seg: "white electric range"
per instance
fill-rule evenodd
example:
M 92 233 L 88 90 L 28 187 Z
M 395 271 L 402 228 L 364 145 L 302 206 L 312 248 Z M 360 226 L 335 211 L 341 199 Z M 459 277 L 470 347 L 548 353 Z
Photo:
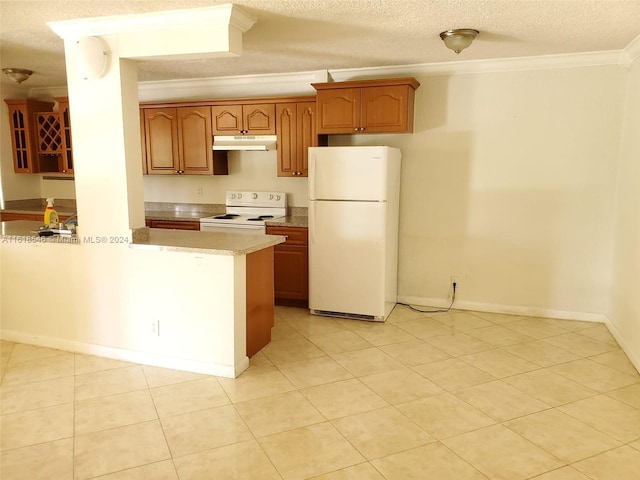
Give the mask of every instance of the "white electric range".
M 286 216 L 286 192 L 229 191 L 226 195 L 225 208 L 225 214 L 200 218 L 200 230 L 207 232 L 216 232 L 254 234 L 266 234 L 266 220 L 269 220 Z

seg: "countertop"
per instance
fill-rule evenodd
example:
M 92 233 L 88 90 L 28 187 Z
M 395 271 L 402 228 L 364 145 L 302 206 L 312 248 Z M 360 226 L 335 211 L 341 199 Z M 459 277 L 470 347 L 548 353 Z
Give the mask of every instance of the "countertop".
M 129 244 L 129 248 L 162 251 L 190 252 L 220 255 L 244 255 L 285 242 L 287 238 L 277 235 L 261 235 L 229 234 L 225 233 L 158 229 L 149 229 L 149 240 Z M 21 243 L 25 244 L 34 243 L 60 243 L 77 244 L 84 243 L 85 237 L 80 238 L 75 235 L 55 235 L 47 237 L 38 237 L 37 232 L 42 223 L 35 221 L 19 221 L 0 222 L 0 243 Z M 110 242 L 108 237 L 99 240 L 95 239 L 87 243 L 97 244 Z
M 291 227 L 301 227 L 308 228 L 308 216 L 286 216 L 278 219 L 269 220 L 265 222 L 266 226 L 277 226 L 284 227 L 282 226 Z
M 46 237 L 40 237 L 37 233 L 43 222 L 35 221 L 17 220 L 15 221 L 8 221 L 0 222 L 0 243 L 54 243 L 77 244 L 81 243 L 76 235 L 54 235 Z
M 201 218 L 224 213 L 224 211 L 215 214 L 208 211 L 181 211 L 159 210 L 145 210 L 145 220 L 176 221 L 197 221 Z M 308 227 L 308 217 L 300 215 L 290 215 L 288 216 L 272 220 L 266 221 L 267 226 Z M 33 209 L 27 210 L 6 209 L 1 212 L 27 214 L 34 214 L 43 213 L 43 211 Z M 57 210 L 59 215 L 69 216 L 76 212 L 70 212 Z
M 163 229 L 155 229 L 150 229 L 149 240 L 129 245 L 131 248 L 161 251 L 172 251 L 224 255 L 244 255 L 285 242 L 287 238 L 277 235 L 259 235 L 239 234 Z

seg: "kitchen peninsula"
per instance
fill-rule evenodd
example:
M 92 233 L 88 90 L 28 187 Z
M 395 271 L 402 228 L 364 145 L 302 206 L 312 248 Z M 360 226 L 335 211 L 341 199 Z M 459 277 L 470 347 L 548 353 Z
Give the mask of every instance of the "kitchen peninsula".
M 1 222 L 0 249 L 2 296 L 12 300 L 1 303 L 4 339 L 125 360 L 234 378 L 248 367 L 248 358 L 269 342 L 274 316 L 273 289 L 273 246 L 285 241 L 285 237 L 270 235 L 246 235 L 150 229 L 148 237 L 131 243 L 105 239 L 95 242 L 92 237 L 55 237 L 39 237 L 34 233 L 41 223 L 33 221 Z M 83 259 L 105 258 L 102 262 L 93 262 L 91 269 L 82 268 Z M 41 270 L 41 275 L 25 275 L 26 266 L 32 271 Z

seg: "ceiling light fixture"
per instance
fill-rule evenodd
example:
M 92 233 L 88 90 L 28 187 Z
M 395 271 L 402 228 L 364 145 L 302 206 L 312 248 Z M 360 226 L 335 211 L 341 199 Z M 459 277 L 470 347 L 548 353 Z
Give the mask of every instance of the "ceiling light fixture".
M 457 54 L 466 48 L 470 46 L 472 42 L 479 33 L 479 30 L 463 28 L 465 29 L 451 29 L 440 33 L 440 37 L 448 48 L 452 50 Z
M 21 84 L 24 81 L 28 79 L 32 75 L 33 71 L 25 69 L 17 68 L 2 68 L 2 72 L 4 73 L 17 84 Z

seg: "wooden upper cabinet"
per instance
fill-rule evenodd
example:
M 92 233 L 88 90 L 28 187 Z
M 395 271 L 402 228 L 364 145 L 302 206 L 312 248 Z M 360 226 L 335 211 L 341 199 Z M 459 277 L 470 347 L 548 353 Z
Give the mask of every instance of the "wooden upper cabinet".
M 50 155 L 59 155 L 63 148 L 62 141 L 62 131 L 59 116 L 57 112 L 42 112 L 35 114 L 35 120 L 37 131 L 37 149 L 39 154 Z
M 210 107 L 186 107 L 188 108 L 177 108 L 178 126 L 178 149 L 182 173 L 191 174 L 213 174 L 212 126 L 211 117 L 211 111 Z
M 67 97 L 59 97 L 55 99 L 58 104 L 58 110 L 55 112 L 39 112 L 35 114 L 36 134 L 36 139 L 38 155 L 39 170 L 41 173 L 50 172 L 69 174 L 74 174 L 70 123 L 69 102 Z
M 415 90 L 420 84 L 413 78 L 374 80 L 312 84 L 317 91 L 318 124 L 317 133 L 322 134 L 387 133 L 413 133 L 414 104 Z
M 319 138 L 316 126 L 316 101 L 277 104 L 276 109 L 278 144 L 278 176 L 308 176 L 308 147 L 326 143 L 326 138 Z
M 68 97 L 56 97 L 55 99 L 58 104 L 58 115 L 61 127 L 62 145 L 62 149 L 60 163 L 60 172 L 72 174 L 74 171 L 74 165 L 72 147 L 69 102 Z
M 361 94 L 359 88 L 341 88 L 337 89 L 318 90 L 317 95 L 317 106 L 319 114 L 319 118 L 318 131 L 322 133 L 351 134 L 357 132 L 360 126 L 360 116 Z
M 278 133 L 277 144 L 278 170 L 278 176 L 297 176 L 298 167 L 297 154 L 297 136 L 296 113 L 296 104 L 291 103 L 279 104 L 276 106 L 277 128 Z
M 162 108 L 143 108 L 145 157 L 148 174 L 198 174 L 202 175 L 221 174 L 228 175 L 226 152 L 212 152 L 212 133 L 211 106 L 192 106 L 192 107 Z
M 8 105 L 9 117 L 9 124 L 11 135 L 13 153 L 14 169 L 15 173 L 36 173 L 40 172 L 38 157 L 37 140 L 37 127 L 35 121 L 35 114 L 39 112 L 51 112 L 53 108 L 53 103 L 39 101 L 31 99 L 5 99 L 5 103 Z
M 145 137 L 147 168 L 149 174 L 172 174 L 179 173 L 177 108 L 160 108 L 156 109 L 144 109 Z
M 215 105 L 211 107 L 213 123 L 213 135 L 272 135 L 276 133 L 275 120 L 275 104 L 271 103 L 263 104 L 229 105 Z

